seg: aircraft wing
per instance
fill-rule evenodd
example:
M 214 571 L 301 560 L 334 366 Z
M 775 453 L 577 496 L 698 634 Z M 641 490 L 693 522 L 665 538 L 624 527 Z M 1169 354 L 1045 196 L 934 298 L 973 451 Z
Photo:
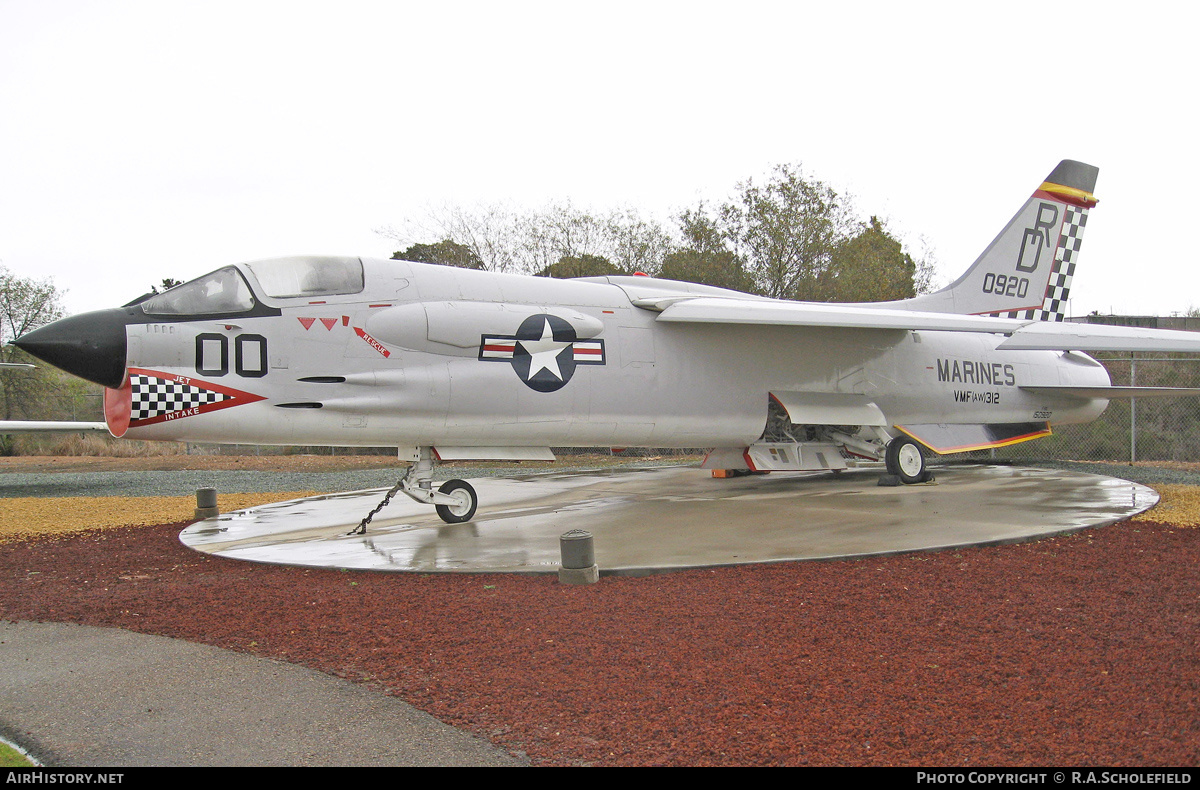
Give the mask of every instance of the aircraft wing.
M 0 434 L 44 432 L 81 432 L 108 431 L 107 425 L 102 422 L 43 421 L 0 421 Z
M 661 312 L 656 320 L 671 323 L 731 324 L 774 326 L 800 326 L 884 330 L 917 330 L 994 333 L 1008 336 L 998 347 L 1003 350 L 1044 350 L 1180 352 L 1200 353 L 1200 333 L 1184 331 L 1066 322 L 1053 322 L 871 307 L 866 305 L 847 305 L 713 297 L 673 297 L 660 299 L 646 298 L 635 300 L 634 305 Z
M 1009 333 L 1028 322 L 1018 320 L 985 316 L 883 309 L 852 305 L 711 297 L 677 298 L 663 300 L 643 299 L 634 302 L 638 307 L 662 311 L 657 320 L 663 322 L 748 324 L 755 325 L 828 327 L 891 330 L 922 330 Z

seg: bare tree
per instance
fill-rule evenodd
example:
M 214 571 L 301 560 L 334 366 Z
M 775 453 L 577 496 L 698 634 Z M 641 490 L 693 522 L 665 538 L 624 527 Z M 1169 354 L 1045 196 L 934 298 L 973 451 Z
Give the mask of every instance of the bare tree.
M 607 259 L 620 271 L 657 273 L 665 256 L 673 247 L 669 233 L 656 221 L 643 219 L 634 208 L 596 212 L 580 209 L 566 200 L 535 210 L 519 210 L 503 204 L 486 205 L 471 209 L 449 204 L 431 212 L 427 222 L 410 222 L 400 228 L 392 226 L 376 229 L 380 234 L 410 248 L 419 245 L 419 240 L 433 238 L 467 247 L 488 271 L 528 274 L 546 271 L 564 259 L 581 259 L 588 256 Z
M 483 205 L 471 210 L 456 204 L 446 204 L 430 211 L 424 221 L 408 220 L 401 227 L 387 226 L 376 229 L 377 233 L 396 242 L 400 247 L 409 247 L 424 240 L 449 241 L 469 248 L 484 270 L 495 272 L 520 272 L 521 265 L 517 258 L 521 217 L 519 212 L 505 204 Z
M 39 280 L 19 277 L 0 264 L 0 361 L 7 363 L 29 364 L 35 362 L 29 355 L 10 344 L 13 340 L 30 331 L 62 317 L 61 293 L 49 279 Z M 5 419 L 52 418 L 60 405 L 58 396 L 62 394 L 64 374 L 39 364 L 35 369 L 0 367 L 0 414 Z M 12 443 L 5 441 L 0 444 L 0 453 L 9 453 Z

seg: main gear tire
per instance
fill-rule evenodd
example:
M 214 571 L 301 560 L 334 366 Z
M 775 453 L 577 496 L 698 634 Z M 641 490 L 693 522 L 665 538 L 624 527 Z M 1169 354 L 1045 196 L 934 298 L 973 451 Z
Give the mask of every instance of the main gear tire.
M 924 454 L 919 444 L 908 436 L 902 436 L 891 441 L 887 446 L 885 458 L 886 468 L 889 473 L 897 476 L 904 484 L 912 484 L 921 482 L 925 479 L 926 471 L 926 464 Z

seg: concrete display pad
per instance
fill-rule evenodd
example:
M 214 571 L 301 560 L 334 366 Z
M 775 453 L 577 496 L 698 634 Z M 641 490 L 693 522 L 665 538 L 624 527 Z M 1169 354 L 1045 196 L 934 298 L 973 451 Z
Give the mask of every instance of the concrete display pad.
M 300 566 L 422 572 L 557 572 L 560 560 L 559 536 L 571 529 L 584 529 L 592 534 L 600 573 L 639 573 L 734 564 L 833 558 L 1015 541 L 1113 523 L 1150 508 L 1159 498 L 1151 488 L 1124 480 L 1065 471 L 1002 466 L 956 466 L 937 470 L 935 483 L 900 487 L 878 487 L 879 468 L 840 473 L 785 473 L 714 480 L 708 471 L 683 467 L 625 469 L 603 472 L 472 479 L 481 503 L 473 522 L 445 525 L 431 508 L 398 495 L 375 518 L 363 536 L 346 535 L 382 498 L 386 489 L 335 494 L 266 505 L 197 522 L 180 533 L 185 546 L 227 558 Z

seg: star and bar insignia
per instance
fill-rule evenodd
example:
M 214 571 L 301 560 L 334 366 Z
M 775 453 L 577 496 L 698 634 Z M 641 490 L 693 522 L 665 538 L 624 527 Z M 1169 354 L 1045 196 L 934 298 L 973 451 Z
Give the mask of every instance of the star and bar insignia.
M 568 383 L 579 365 L 605 365 L 604 340 L 579 340 L 574 327 L 564 319 L 548 314 L 536 314 L 528 317 L 522 322 L 515 335 L 482 335 L 478 359 L 482 361 L 509 362 L 523 383 L 536 391 L 549 393 L 560 389 Z

